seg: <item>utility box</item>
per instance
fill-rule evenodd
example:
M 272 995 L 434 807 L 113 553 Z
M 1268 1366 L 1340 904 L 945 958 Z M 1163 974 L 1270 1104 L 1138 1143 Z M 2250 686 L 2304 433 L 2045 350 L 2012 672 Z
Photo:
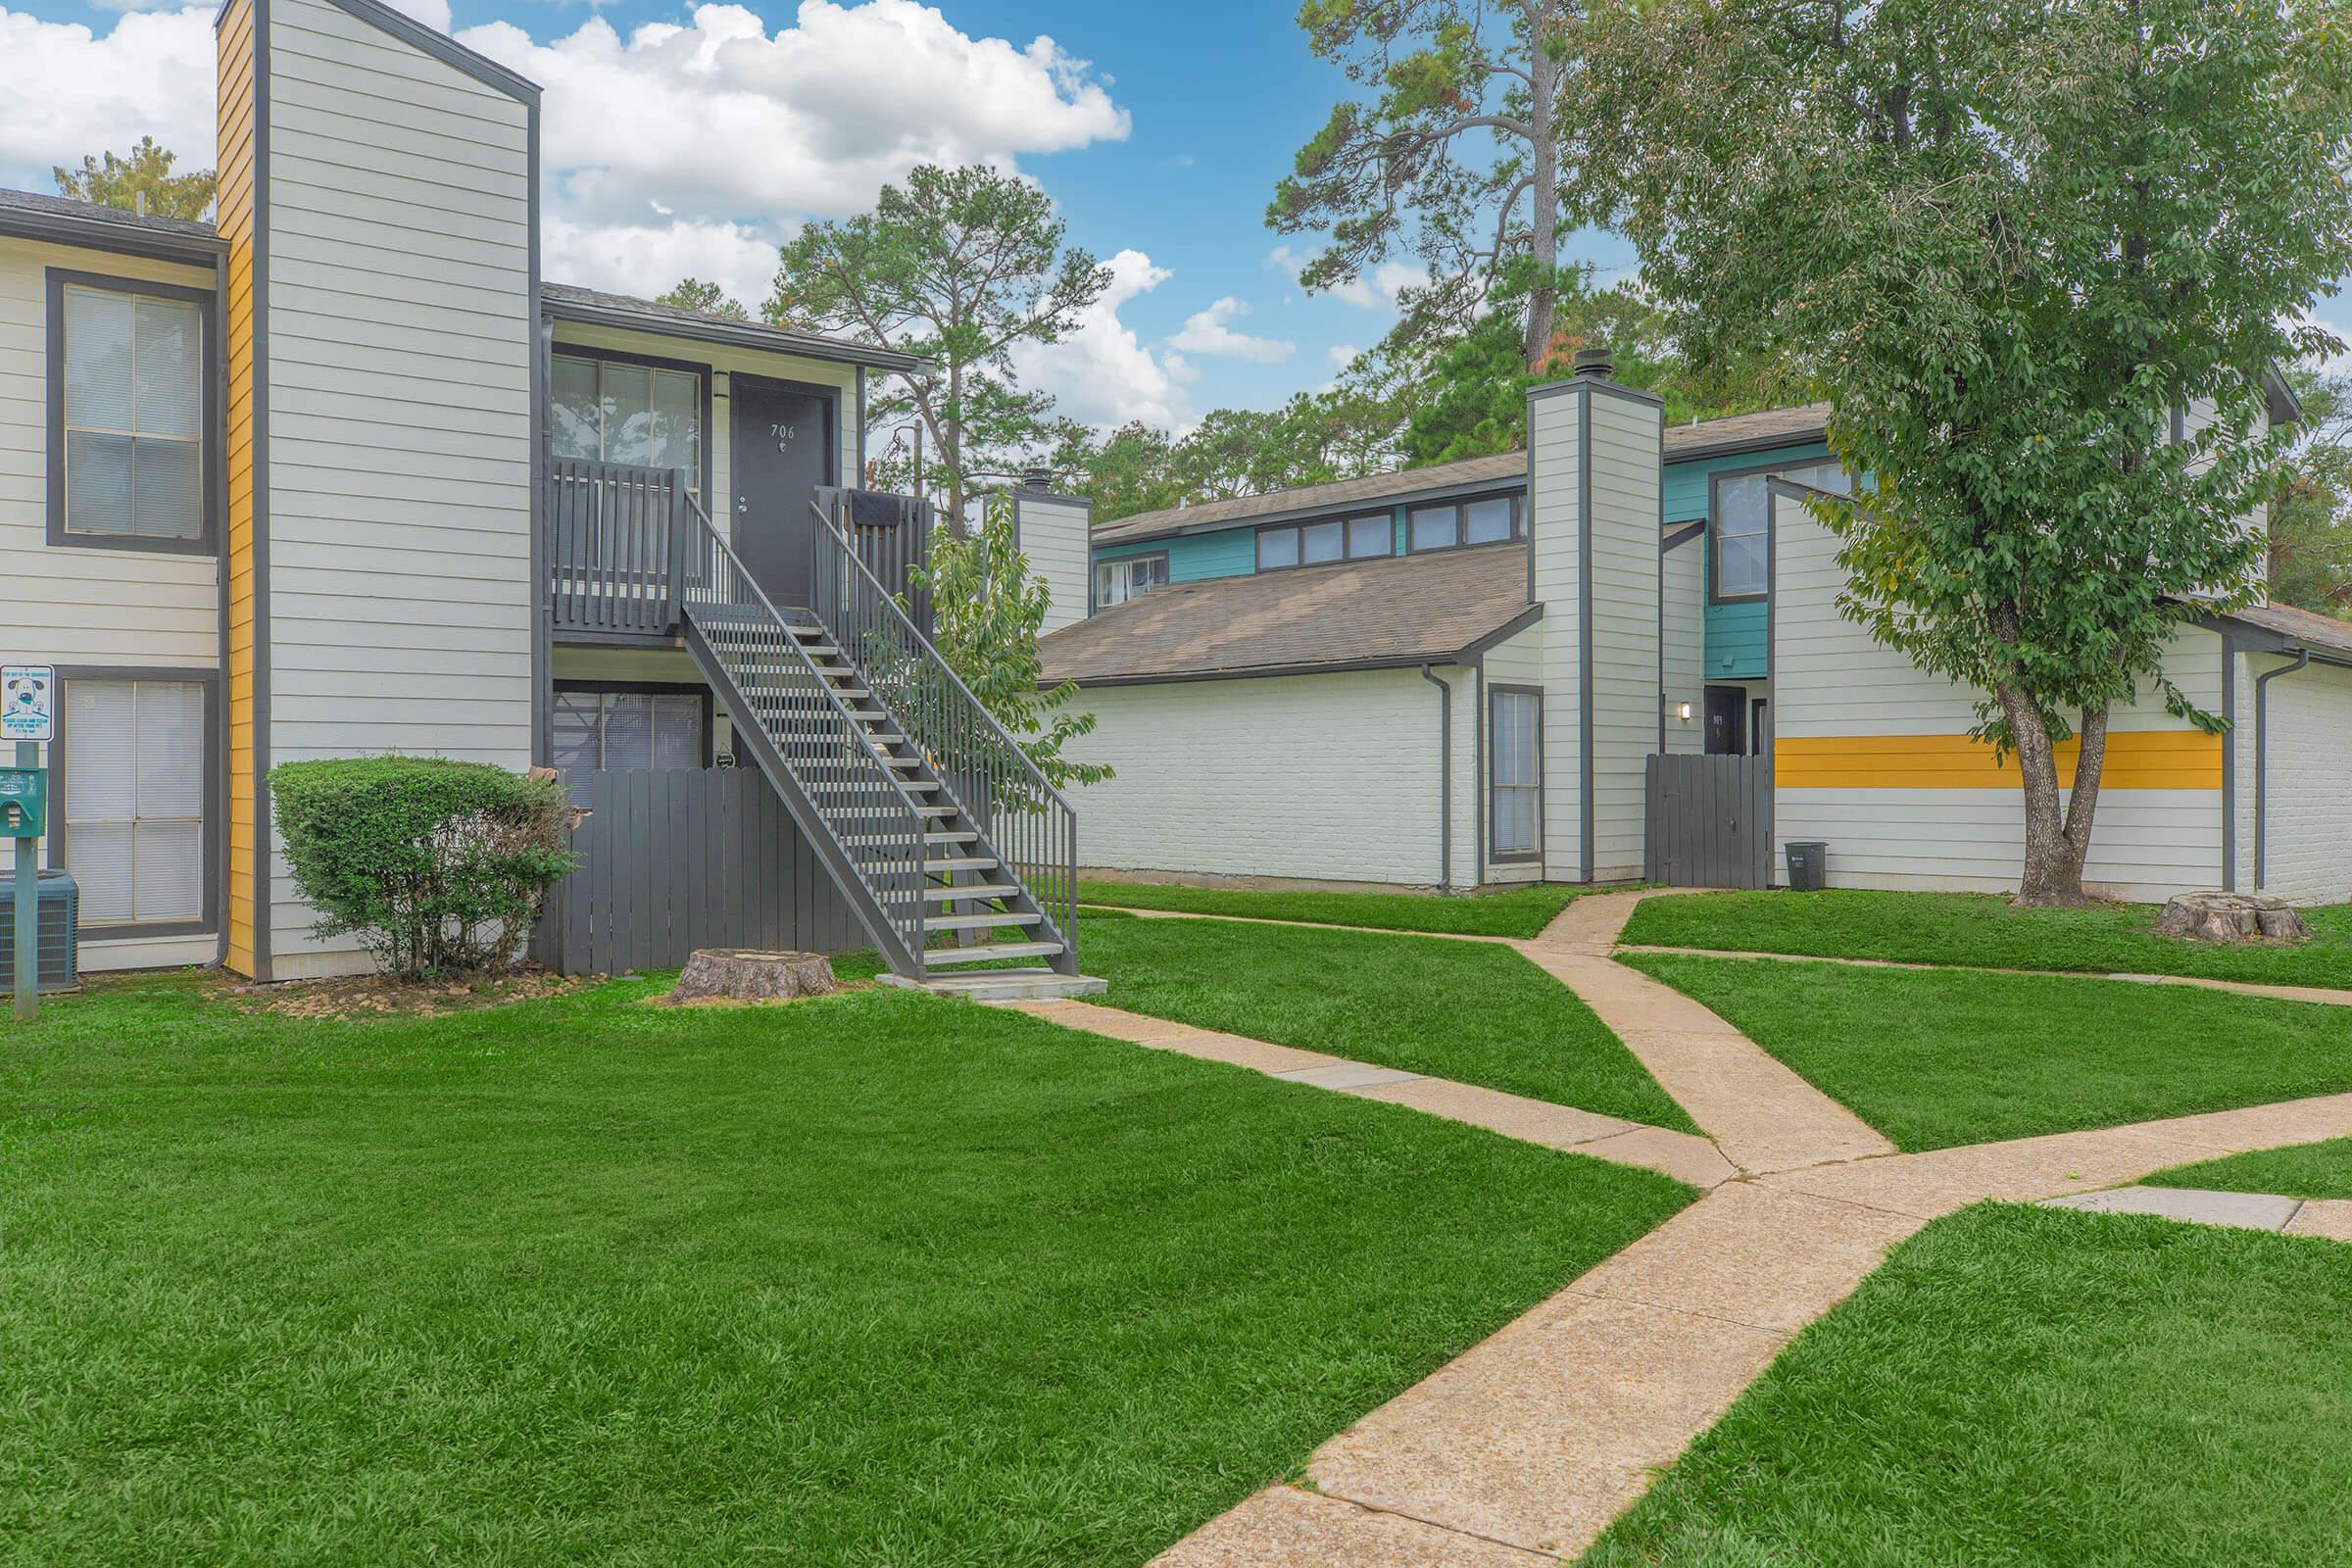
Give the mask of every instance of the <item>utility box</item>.
M 1828 846 L 1824 841 L 1792 841 L 1786 846 L 1788 888 L 1801 892 L 1822 891 L 1826 884 L 1826 860 Z
M 37 880 L 37 910 L 38 991 L 44 993 L 71 990 L 78 986 L 77 963 L 78 888 L 69 871 L 43 870 Z M 0 993 L 13 991 L 15 980 L 14 922 L 15 878 L 0 876 Z
M 45 832 L 47 773 L 41 767 L 0 766 L 0 838 L 40 838 Z

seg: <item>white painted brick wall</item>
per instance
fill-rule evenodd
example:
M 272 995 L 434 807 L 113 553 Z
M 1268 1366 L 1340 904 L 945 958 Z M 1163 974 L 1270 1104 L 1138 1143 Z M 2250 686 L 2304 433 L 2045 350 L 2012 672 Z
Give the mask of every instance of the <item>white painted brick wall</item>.
M 1081 693 L 1075 707 L 1096 713 L 1098 729 L 1071 748 L 1076 757 L 1114 765 L 1115 778 L 1074 792 L 1082 865 L 1160 871 L 1432 885 L 1439 879 L 1438 692 L 1413 669 L 1094 688 Z M 1467 733 L 1468 681 L 1456 699 L 1456 730 Z M 1456 818 L 1467 824 L 1473 802 L 1457 786 Z

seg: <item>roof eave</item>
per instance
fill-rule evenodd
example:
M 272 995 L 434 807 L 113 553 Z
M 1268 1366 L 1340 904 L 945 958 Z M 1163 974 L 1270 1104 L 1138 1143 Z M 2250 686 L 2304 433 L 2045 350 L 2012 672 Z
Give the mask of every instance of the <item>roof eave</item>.
M 1298 505 L 1217 520 L 1194 522 L 1103 539 L 1100 528 L 1094 543 L 1100 546 L 1119 546 L 1235 528 L 1268 526 L 1348 511 L 1350 503 L 1327 502 L 1315 505 Z M 1513 473 L 1484 479 L 1466 480 L 1360 498 L 1354 505 L 1366 510 L 1386 510 L 1396 507 L 1495 492 L 1525 492 L 1525 476 Z M 1102 529 L 1115 527 L 1116 523 L 1107 523 Z
M 566 299 L 542 293 L 542 312 L 552 318 L 652 333 L 659 335 L 886 370 L 919 373 L 929 368 L 929 362 L 902 352 L 820 339 L 782 335 L 752 323 L 737 324 L 714 319 L 693 320 Z
M 1074 676 L 1040 677 L 1040 690 L 1051 690 L 1066 682 L 1082 689 L 1313 674 L 1348 673 L 1438 665 L 1455 666 L 1475 663 L 1486 652 L 1542 619 L 1544 605 L 1530 602 L 1508 619 L 1458 648 L 1382 656 L 1367 659 L 1230 666 L 1191 671 L 1155 671 L 1090 679 Z
M 0 236 L 30 239 L 175 262 L 209 266 L 227 253 L 227 242 L 220 237 L 172 232 L 95 218 L 85 219 L 58 213 L 0 207 Z

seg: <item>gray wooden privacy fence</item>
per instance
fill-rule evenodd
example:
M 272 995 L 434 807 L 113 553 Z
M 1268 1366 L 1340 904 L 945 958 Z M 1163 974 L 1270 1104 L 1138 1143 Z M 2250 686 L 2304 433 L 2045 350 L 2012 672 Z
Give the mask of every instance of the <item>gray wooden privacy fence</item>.
M 564 974 L 603 974 L 680 966 L 697 947 L 737 947 L 839 953 L 871 945 L 816 857 L 762 775 L 752 769 L 663 770 L 602 770 L 590 776 L 590 813 L 573 833 L 570 848 L 582 864 L 553 890 L 535 941 L 540 961 Z
M 1646 760 L 1645 880 L 1662 885 L 1751 889 L 1771 886 L 1773 770 L 1768 756 L 1651 756 Z

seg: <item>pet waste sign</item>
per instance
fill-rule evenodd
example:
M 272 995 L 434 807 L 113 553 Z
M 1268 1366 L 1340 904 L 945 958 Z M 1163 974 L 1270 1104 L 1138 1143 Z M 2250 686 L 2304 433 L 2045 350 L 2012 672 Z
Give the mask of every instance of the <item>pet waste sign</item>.
M 46 743 L 53 740 L 55 677 L 54 667 L 45 665 L 0 665 L 0 742 Z

